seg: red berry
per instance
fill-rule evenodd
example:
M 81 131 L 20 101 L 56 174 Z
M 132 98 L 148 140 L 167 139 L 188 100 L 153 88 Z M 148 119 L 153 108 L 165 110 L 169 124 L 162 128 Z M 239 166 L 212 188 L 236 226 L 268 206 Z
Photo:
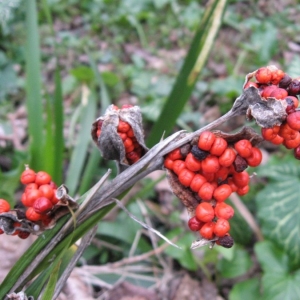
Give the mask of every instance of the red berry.
M 286 140 L 291 140 L 296 138 L 298 134 L 298 130 L 296 130 L 290 127 L 291 126 L 287 123 L 283 123 L 282 125 L 281 123 L 280 129 L 278 135 L 285 139 Z M 292 115 L 291 113 L 288 117 Z
M 199 137 L 198 146 L 201 150 L 209 151 L 211 148 L 214 142 L 216 137 L 215 136 L 212 132 L 208 131 L 204 131 Z
M 228 233 L 230 229 L 230 225 L 228 221 L 225 219 L 219 218 L 215 224 L 214 229 L 214 234 L 219 237 L 223 237 L 224 236 Z
M 276 145 L 279 145 L 283 143 L 284 139 L 284 138 L 278 135 L 276 135 L 276 137 L 270 140 L 270 142 Z
M 214 180 L 218 183 L 220 183 L 226 180 L 229 174 L 229 168 L 223 167 L 222 167 L 215 173 Z
M 118 132 L 118 134 L 122 140 L 123 141 L 125 141 L 127 138 L 127 134 L 126 133 Z
M 298 147 L 294 149 L 294 157 L 299 160 L 300 160 L 300 146 L 298 146 Z
M 207 222 L 209 223 L 205 223 L 201 228 L 199 232 L 203 238 L 210 240 L 214 238 L 214 231 L 215 223 L 213 222 Z
M 204 223 L 200 221 L 194 216 L 195 217 L 190 218 L 188 222 L 188 225 L 191 231 L 199 231 L 202 226 Z
M 220 166 L 219 161 L 217 157 L 212 155 L 209 155 L 207 158 L 202 161 L 202 168 L 203 172 L 212 173 L 216 173 L 220 168 Z
M 258 82 L 262 84 L 267 84 L 271 82 L 272 76 L 272 72 L 266 67 L 261 67 L 263 68 L 259 68 L 256 72 L 255 77 Z
M 288 149 L 292 149 L 297 148 L 300 144 L 300 134 L 299 131 L 295 139 L 291 140 L 284 140 L 283 145 Z
M 26 169 L 22 172 L 20 180 L 22 184 L 29 184 L 35 182 L 36 177 L 36 173 L 27 166 L 26 165 Z
M 185 168 L 181 170 L 178 176 L 178 178 L 181 184 L 187 187 L 189 187 L 193 178 L 194 178 L 195 175 L 196 174 L 188 169 Z
M 192 153 L 189 153 L 186 157 L 185 162 L 185 166 L 190 170 L 194 172 L 196 172 L 200 170 L 201 168 L 201 161 L 200 161 L 194 157 Z
M 42 198 L 42 194 L 41 191 L 37 189 L 38 190 L 31 190 L 26 193 L 26 205 L 24 202 L 23 204 L 28 207 L 34 206 L 33 205 L 36 199 L 40 198 L 41 196 Z
M 300 111 L 296 111 L 288 115 L 287 120 L 288 125 L 293 129 L 299 131 L 300 129 Z
M 246 195 L 249 191 L 250 187 L 249 189 L 249 185 L 245 185 L 245 186 L 238 188 L 236 192 L 241 196 Z
M 231 148 L 227 148 L 219 158 L 219 164 L 224 167 L 229 167 L 234 162 L 236 155 L 235 151 Z
M 278 69 L 276 71 L 275 69 L 272 73 L 272 77 L 271 80 L 272 84 L 276 84 L 275 85 L 279 84 L 280 81 L 284 78 L 285 74 L 282 70 Z
M 249 174 L 245 171 L 238 173 L 234 173 L 233 176 L 233 181 L 235 185 L 239 188 L 243 188 L 244 186 L 248 185 L 248 184 L 250 180 Z
M 25 188 L 24 193 L 27 193 L 32 190 L 36 190 L 38 189 L 38 185 L 35 183 L 29 183 L 31 184 L 27 184 Z
M 196 218 L 200 221 L 205 222 L 209 222 L 213 220 L 214 216 L 214 210 L 211 204 L 207 202 L 202 202 L 196 207 L 195 214 Z
M 267 98 L 270 97 L 271 93 L 278 88 L 277 87 L 276 85 L 272 85 L 268 86 L 264 87 L 264 88 L 261 93 L 261 95 L 263 98 Z
M 174 161 L 177 160 L 178 160 L 182 159 L 182 155 L 180 151 L 180 148 L 176 148 L 178 149 L 175 149 L 168 154 L 167 157 L 168 158 L 169 158 Z
M 137 152 L 133 151 L 132 151 L 128 153 L 127 152 L 126 157 L 130 162 L 132 164 L 139 160 L 140 158 L 139 154 Z M 173 165 L 173 160 L 172 163 Z
M 21 231 L 18 233 L 18 237 L 22 239 L 27 239 L 29 237 L 30 233 L 29 232 Z
M 233 179 L 232 178 L 228 178 L 228 184 L 231 188 L 232 192 L 236 192 L 238 188 L 233 181 Z
M 122 109 L 130 108 L 134 106 L 130 104 L 123 104 L 121 108 Z
M 130 138 L 136 137 L 135 136 L 133 129 L 131 129 L 133 128 L 129 129 L 128 133 L 127 131 L 127 136 Z
M 41 214 L 45 214 L 51 210 L 53 206 L 53 204 L 48 198 L 44 197 L 40 197 L 34 202 L 33 207 L 36 213 Z
M 198 196 L 204 201 L 208 201 L 212 200 L 213 195 L 215 188 L 215 187 L 212 183 L 206 182 L 201 186 L 200 190 L 199 188 Z
M 216 201 L 221 202 L 225 201 L 231 194 L 232 192 L 231 187 L 227 184 L 223 184 L 219 186 L 214 190 L 213 197 Z
M 44 184 L 46 185 L 41 185 L 39 188 L 40 192 L 41 190 L 42 197 L 46 197 L 46 198 L 50 199 L 54 196 L 54 192 L 53 188 L 48 184 Z
M 10 204 L 4 199 L 0 199 L 0 213 L 8 212 L 10 209 Z
M 224 139 L 220 137 L 216 137 L 214 142 L 210 150 L 210 153 L 213 155 L 217 156 L 221 156 L 227 147 L 227 141 Z
M 190 184 L 190 189 L 195 192 L 198 193 L 200 189 L 205 182 L 207 182 L 207 180 L 204 176 L 200 174 L 196 174 L 192 180 Z
M 184 161 L 180 160 L 175 160 L 173 163 L 173 170 L 175 174 L 179 175 L 181 171 L 181 170 L 185 168 L 185 164 Z
M 164 163 L 164 167 L 170 170 L 173 170 L 173 165 L 174 161 L 167 157 L 166 159 L 165 157 Z
M 262 128 L 261 131 L 262 135 L 265 140 L 269 141 L 275 138 L 275 136 L 276 138 L 278 133 L 280 129 L 280 127 L 278 126 L 276 126 L 272 128 Z
M 288 92 L 284 89 L 280 88 L 277 88 L 271 92 L 270 97 L 273 97 L 277 99 L 284 99 L 288 96 Z
M 252 146 L 250 141 L 245 139 L 244 139 L 235 143 L 234 146 L 235 150 L 244 158 L 251 156 L 252 152 Z
M 54 191 L 54 196 L 50 199 L 53 205 L 55 205 L 60 201 L 56 196 L 56 188 Z
M 34 207 L 29 207 L 26 212 L 26 218 L 31 221 L 35 222 L 40 220 L 41 219 L 41 215 L 35 212 L 36 211 L 32 208 Z
M 252 148 L 252 153 L 250 157 L 246 158 L 248 165 L 252 167 L 256 167 L 261 164 L 262 158 L 262 154 L 260 150 L 261 149 L 259 149 L 255 147 Z
M 223 202 L 220 202 L 216 204 L 215 209 L 215 214 L 218 218 L 222 218 L 227 220 L 233 217 L 234 215 L 234 209 L 229 205 Z
M 40 185 L 49 184 L 51 181 L 51 176 L 47 173 L 43 171 L 39 171 L 36 175 L 35 183 L 39 185 L 40 187 Z
M 120 132 L 126 133 L 131 127 L 128 123 L 121 120 L 119 120 L 119 123 L 117 127 L 117 131 Z

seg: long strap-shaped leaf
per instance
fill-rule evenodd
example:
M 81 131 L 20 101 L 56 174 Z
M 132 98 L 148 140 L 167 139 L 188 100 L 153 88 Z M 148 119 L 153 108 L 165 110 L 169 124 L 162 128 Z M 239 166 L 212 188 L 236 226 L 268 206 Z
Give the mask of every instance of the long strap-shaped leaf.
M 34 0 L 28 0 L 26 3 L 26 35 L 27 33 L 26 41 L 26 101 L 28 117 L 30 144 L 30 160 L 31 158 L 30 166 L 36 170 L 41 170 L 43 166 L 43 160 L 45 159 L 43 151 L 43 127 L 44 125 L 42 112 L 41 89 L 40 59 L 40 53 L 39 40 L 37 16 L 36 1 Z
M 169 96 L 157 121 L 154 125 L 147 141 L 147 145 L 151 147 L 160 140 L 160 139 L 164 131 L 167 135 L 171 131 L 184 106 L 188 100 L 192 92 L 197 79 L 208 57 L 221 23 L 226 4 L 226 0 L 213 0 L 208 3 L 206 10 L 192 43 L 182 68 L 178 76 L 174 86 Z

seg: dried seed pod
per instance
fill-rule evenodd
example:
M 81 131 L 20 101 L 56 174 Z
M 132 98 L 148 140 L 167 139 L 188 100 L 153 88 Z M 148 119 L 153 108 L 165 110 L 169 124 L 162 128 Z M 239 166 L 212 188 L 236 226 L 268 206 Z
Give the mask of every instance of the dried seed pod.
M 104 115 L 100 117 L 93 123 L 91 133 L 93 140 L 97 145 L 100 150 L 102 155 L 105 159 L 118 161 L 121 166 L 127 166 L 137 161 L 136 156 L 132 160 L 132 152 L 134 152 L 140 157 L 144 155 L 149 149 L 145 146 L 142 124 L 142 118 L 139 106 L 125 106 L 121 109 L 117 109 L 115 105 L 110 105 L 107 109 Z M 130 152 L 130 156 L 126 154 Z

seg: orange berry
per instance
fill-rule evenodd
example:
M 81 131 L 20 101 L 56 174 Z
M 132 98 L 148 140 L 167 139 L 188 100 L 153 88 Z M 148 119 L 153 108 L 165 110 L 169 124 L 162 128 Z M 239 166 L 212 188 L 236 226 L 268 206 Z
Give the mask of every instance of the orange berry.
M 41 190 L 42 197 L 46 197 L 46 198 L 50 199 L 54 196 L 54 192 L 53 188 L 48 184 L 44 184 L 46 185 L 41 185 L 39 188 L 40 192 Z
M 270 94 L 270 97 L 273 97 L 277 99 L 284 99 L 288 96 L 288 92 L 284 89 L 280 88 L 278 88 L 274 89 Z
M 210 150 L 211 155 L 220 156 L 221 156 L 227 147 L 227 141 L 224 139 L 220 137 L 216 137 L 214 142 Z
M 190 184 L 190 189 L 195 192 L 198 193 L 200 189 L 205 182 L 207 182 L 207 180 L 204 176 L 200 174 L 196 174 L 193 178 Z
M 272 76 L 272 72 L 266 67 L 261 67 L 263 68 L 259 68 L 256 72 L 255 77 L 258 82 L 262 84 L 269 84 L 271 82 Z
M 41 197 L 42 197 L 42 193 L 41 191 L 37 189 L 38 190 L 31 190 L 26 193 L 26 206 L 30 207 L 34 205 L 35 200 Z M 25 205 L 24 202 L 23 204 Z
M 227 220 L 233 217 L 234 215 L 234 209 L 229 205 L 224 202 L 220 202 L 218 203 L 217 203 L 214 210 L 215 210 L 215 214 L 218 218 L 222 218 Z
M 227 184 L 223 184 L 219 186 L 214 190 L 213 197 L 216 201 L 221 202 L 225 201 L 231 194 L 232 192 L 231 187 Z
M 206 182 L 200 187 L 198 194 L 199 197 L 204 201 L 208 201 L 212 200 L 214 191 L 215 190 L 215 186 L 212 183 Z
M 25 214 L 27 219 L 34 222 L 39 221 L 41 219 L 41 215 L 35 212 L 35 210 L 31 207 L 29 207 L 26 211 L 26 213 Z
M 241 196 L 246 195 L 249 191 L 250 188 L 249 185 L 245 185 L 245 186 L 238 188 L 236 192 Z
M 184 161 L 180 160 L 175 160 L 173 163 L 173 170 L 175 174 L 179 175 L 181 171 L 181 170 L 185 168 L 185 164 Z
M 275 85 L 278 85 L 280 81 L 284 78 L 285 74 L 282 70 L 279 69 L 272 72 L 272 74 L 271 83 Z
M 22 172 L 20 180 L 22 184 L 27 184 L 35 182 L 36 177 L 36 173 L 33 170 L 29 169 L 26 165 L 26 169 Z
M 212 132 L 208 131 L 204 131 L 199 137 L 198 146 L 201 150 L 209 151 L 211 148 L 214 142 L 216 137 L 215 136 Z
M 247 162 L 249 166 L 253 167 L 257 167 L 261 163 L 262 159 L 262 154 L 260 150 L 261 149 L 259 149 L 255 147 L 253 147 L 252 150 L 252 155 L 247 158 L 246 159 Z
M 245 171 L 238 173 L 234 173 L 233 176 L 233 181 L 235 185 L 239 188 L 243 188 L 244 186 L 248 185 L 248 184 L 250 180 L 249 174 Z
M 284 139 L 284 138 L 278 135 L 276 135 L 276 137 L 270 140 L 270 142 L 276 145 L 279 145 L 283 143 Z
M 177 160 L 182 159 L 182 155 L 180 151 L 180 148 L 176 148 L 178 149 L 175 149 L 168 154 L 167 157 L 174 161 Z
M 215 224 L 214 229 L 214 234 L 219 237 L 223 237 L 224 236 L 228 233 L 230 229 L 230 225 L 228 221 L 225 219 L 219 218 Z
M 39 171 L 36 175 L 35 183 L 39 185 L 48 184 L 52 181 L 51 177 L 48 173 L 43 171 Z
M 212 155 L 210 155 L 202 161 L 202 168 L 203 172 L 212 173 L 213 173 L 217 172 L 220 168 L 220 166 L 219 161 L 217 157 Z
M 174 161 L 167 157 L 166 159 L 165 157 L 164 163 L 164 167 L 170 170 L 173 170 L 173 165 Z
M 293 129 L 299 131 L 300 129 L 300 111 L 296 111 L 288 115 L 287 120 L 288 125 Z
M 130 130 L 131 126 L 128 123 L 121 120 L 119 120 L 119 123 L 117 127 L 117 131 L 120 132 L 126 133 L 126 132 Z
M 10 209 L 10 204 L 4 199 L 0 199 L 0 213 L 8 212 Z
M 208 222 L 212 221 L 215 215 L 214 214 L 214 209 L 211 204 L 206 202 L 202 202 L 196 207 L 195 214 L 196 218 L 200 221 L 204 222 Z
M 189 153 L 186 158 L 185 161 L 185 166 L 190 170 L 194 172 L 199 171 L 201 168 L 201 161 L 200 161 L 194 157 L 192 153 Z
M 244 139 L 235 143 L 234 146 L 235 150 L 238 152 L 241 157 L 245 158 L 249 157 L 252 153 L 252 146 L 250 141 L 245 139 Z
M 295 139 L 289 140 L 284 140 L 283 145 L 288 149 L 292 149 L 297 148 L 300 144 L 300 134 L 298 131 L 298 134 Z
M 213 222 L 208 222 L 204 224 L 201 228 L 199 232 L 202 237 L 206 239 L 210 240 L 214 238 L 214 231 L 215 223 Z
M 219 164 L 224 167 L 229 167 L 234 161 L 236 157 L 236 152 L 231 148 L 227 148 L 219 158 Z
M 261 93 L 261 95 L 263 98 L 267 98 L 270 97 L 271 93 L 278 88 L 277 87 L 276 85 L 271 85 L 269 86 L 264 87 Z
M 181 170 L 178 176 L 178 180 L 179 180 L 181 184 L 187 187 L 189 186 L 191 182 L 195 175 L 196 174 L 188 169 L 185 168 Z

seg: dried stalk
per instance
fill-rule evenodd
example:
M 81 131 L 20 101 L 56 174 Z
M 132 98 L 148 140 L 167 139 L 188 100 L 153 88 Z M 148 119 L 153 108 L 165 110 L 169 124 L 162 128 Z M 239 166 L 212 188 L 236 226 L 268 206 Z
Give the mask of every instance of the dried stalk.
M 152 148 L 137 162 L 125 170 L 110 182 L 103 186 L 100 183 L 96 192 L 93 188 L 94 193 L 91 197 L 85 207 L 79 208 L 80 212 L 77 216 L 77 226 L 81 224 L 104 207 L 114 202 L 113 198 L 116 198 L 132 186 L 141 179 L 153 171 L 162 169 L 164 156 L 173 150 L 189 142 L 195 137 L 205 130 L 211 130 L 219 126 L 225 122 L 236 116 L 245 115 L 250 104 L 254 104 L 260 101 L 260 97 L 256 88 L 250 87 L 239 97 L 236 100 L 231 110 L 221 117 L 213 122 L 192 133 L 186 135 L 182 138 L 182 131 L 175 133 L 159 143 Z M 41 262 L 55 247 L 66 236 L 73 230 L 72 222 L 68 222 L 56 235 L 42 252 L 38 254 L 36 258 L 14 285 L 10 292 L 14 291 L 21 287 L 32 272 Z

